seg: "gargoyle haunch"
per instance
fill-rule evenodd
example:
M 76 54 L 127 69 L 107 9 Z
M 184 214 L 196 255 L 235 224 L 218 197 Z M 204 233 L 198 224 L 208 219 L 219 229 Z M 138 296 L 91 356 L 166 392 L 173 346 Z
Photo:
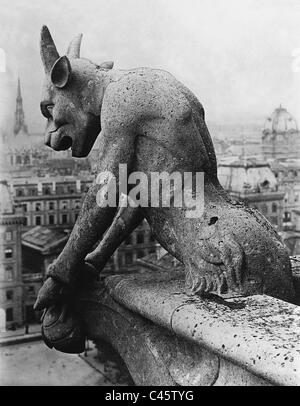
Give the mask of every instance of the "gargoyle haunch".
M 290 262 L 287 251 L 273 227 L 259 212 L 231 199 L 218 182 L 216 159 L 212 141 L 205 123 L 204 109 L 193 93 L 166 71 L 147 68 L 139 68 L 128 70 L 115 70 L 111 61 L 99 65 L 80 57 L 81 34 L 71 42 L 66 55 L 60 57 L 48 29 L 44 26 L 41 33 L 41 55 L 46 75 L 41 110 L 47 121 L 45 143 L 56 151 L 71 148 L 73 157 L 84 157 L 88 155 L 97 137 L 99 137 L 99 172 L 110 171 L 118 179 L 118 164 L 127 164 L 128 174 L 134 171 L 144 172 L 150 179 L 151 172 L 204 172 L 204 214 L 196 219 L 186 218 L 184 207 L 101 207 L 96 201 L 96 195 L 101 185 L 95 184 L 88 191 L 76 223 L 65 247 L 55 262 L 49 267 L 48 277 L 39 293 L 35 308 L 41 309 L 56 303 L 60 298 L 61 292 L 72 288 L 81 271 L 101 270 L 114 251 L 145 217 L 157 241 L 171 254 L 184 264 L 186 276 L 186 291 L 191 294 L 243 295 L 266 294 L 286 300 L 292 300 L 294 293 Z M 99 246 L 92 252 L 94 246 L 103 234 L 105 234 Z

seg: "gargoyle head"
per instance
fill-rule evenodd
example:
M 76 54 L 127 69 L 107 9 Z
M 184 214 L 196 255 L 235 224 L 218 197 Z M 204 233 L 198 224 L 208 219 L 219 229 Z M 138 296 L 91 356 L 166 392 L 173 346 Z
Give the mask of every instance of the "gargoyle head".
M 40 45 L 42 62 L 46 74 L 41 105 L 42 114 L 48 119 L 45 135 L 45 144 L 58 151 L 71 148 L 73 157 L 84 157 L 88 155 L 100 131 L 100 114 L 103 95 L 103 77 L 98 72 L 104 73 L 114 65 L 110 61 L 98 66 L 86 59 L 80 57 L 81 34 L 75 37 L 70 44 L 66 55 L 60 57 L 47 26 L 43 26 L 41 33 L 41 41 Z

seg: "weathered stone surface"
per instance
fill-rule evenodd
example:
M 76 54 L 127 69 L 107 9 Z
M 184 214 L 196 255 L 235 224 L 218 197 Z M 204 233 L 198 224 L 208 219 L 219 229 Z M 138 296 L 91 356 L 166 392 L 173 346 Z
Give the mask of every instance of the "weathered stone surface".
M 274 386 L 270 382 L 259 377 L 250 372 L 245 369 L 238 366 L 230 362 L 225 359 L 220 357 L 220 361 L 219 374 L 214 386 Z
M 253 374 L 277 385 L 300 385 L 300 348 L 299 344 L 300 332 L 300 308 L 289 303 L 264 295 L 257 295 L 245 298 L 235 298 L 222 301 L 218 298 L 212 299 L 202 299 L 198 297 L 188 297 L 184 292 L 184 277 L 175 278 L 171 275 L 149 275 L 146 280 L 140 275 L 132 275 L 120 278 L 116 277 L 108 278 L 106 282 L 111 296 L 122 305 L 159 325 L 167 328 L 179 335 L 209 349 L 216 354 L 246 369 Z
M 244 368 L 233 364 L 207 348 L 177 335 L 170 330 L 159 326 L 120 305 L 99 285 L 82 290 L 78 308 L 86 322 L 86 328 L 89 337 L 97 342 L 105 340 L 111 344 L 125 362 L 136 385 L 166 385 L 170 386 L 181 385 L 187 386 L 238 385 L 270 385 L 269 381 L 259 378 Z
M 182 207 L 163 207 L 162 202 L 156 207 L 138 207 L 130 213 L 123 227 L 119 227 L 120 221 L 113 222 L 118 208 L 102 207 L 103 197 L 97 202 L 96 195 L 108 182 L 108 178 L 90 188 L 87 194 L 79 216 L 64 250 L 50 268 L 48 274 L 53 280 L 42 288 L 36 304 L 37 308 L 47 307 L 58 301 L 61 290 L 49 285 L 62 284 L 68 289 L 74 286 L 81 270 L 91 271 L 95 255 L 90 254 L 91 264 L 84 266 L 84 261 L 94 245 L 109 227 L 107 240 L 110 244 L 102 244 L 97 252 L 98 257 L 106 258 L 128 235 L 141 219 L 146 218 L 156 238 L 164 248 L 185 265 L 185 288 L 188 293 L 204 296 L 212 292 L 224 297 L 264 293 L 290 301 L 294 294 L 290 264 L 287 251 L 274 229 L 259 212 L 232 200 L 219 184 L 214 148 L 205 122 L 204 109 L 193 93 L 166 71 L 147 68 L 124 70 L 111 69 L 112 63 L 98 65 L 79 57 L 81 35 L 72 42 L 66 55 L 60 57 L 48 29 L 43 27 L 41 37 L 41 53 L 46 75 L 43 99 L 41 103 L 42 112 L 47 119 L 45 142 L 55 150 L 71 148 L 73 156 L 82 157 L 88 154 L 99 133 L 99 172 L 109 171 L 119 183 L 119 164 L 127 164 L 127 176 L 136 171 L 144 173 L 150 186 L 152 173 L 166 171 L 169 175 L 176 171 L 182 175 L 188 172 L 194 175 L 200 172 L 204 173 L 204 214 L 197 218 L 189 218 L 186 213 L 190 209 L 184 201 Z M 195 185 L 186 188 L 195 195 Z M 117 192 L 116 201 L 121 196 Z
M 119 354 L 125 362 L 134 382 L 140 385 L 168 385 L 173 386 L 176 384 L 171 375 L 160 353 L 154 350 L 151 342 L 152 336 L 155 332 L 155 326 L 148 330 L 140 317 L 135 317 L 125 310 L 113 304 L 103 296 L 101 302 L 97 306 L 89 304 L 82 305 L 81 311 L 86 323 L 88 335 L 95 341 L 100 338 L 109 342 Z

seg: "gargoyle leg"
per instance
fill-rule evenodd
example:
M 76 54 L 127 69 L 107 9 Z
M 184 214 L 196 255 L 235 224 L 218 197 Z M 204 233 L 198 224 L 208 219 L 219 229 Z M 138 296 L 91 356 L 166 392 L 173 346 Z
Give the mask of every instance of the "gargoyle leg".
M 78 218 L 65 247 L 55 262 L 50 265 L 47 271 L 48 278 L 40 290 L 34 307 L 37 311 L 50 306 L 56 303 L 62 299 L 64 288 L 68 288 L 75 284 L 69 282 L 73 279 L 77 279 L 84 266 L 84 258 L 99 239 L 102 233 L 108 229 L 112 222 L 116 213 L 117 209 L 112 207 L 99 207 L 96 200 L 97 191 L 100 189 L 98 185 L 94 185 L 88 191 L 84 201 Z
M 94 275 L 102 270 L 113 253 L 118 247 L 140 223 L 143 219 L 144 215 L 140 207 L 133 208 L 131 207 L 120 207 L 111 225 L 105 234 L 102 240 L 95 250 L 88 254 L 85 259 L 85 270 L 94 271 Z M 53 298 L 58 297 L 63 294 L 62 286 L 51 278 L 48 278 L 43 287 L 39 292 L 38 299 L 35 305 L 35 308 L 42 308 L 45 306 L 44 301 Z
M 103 238 L 97 248 L 86 256 L 85 261 L 86 263 L 90 264 L 99 272 L 103 269 L 109 259 L 114 252 L 119 246 L 131 233 L 141 222 L 144 218 L 144 215 L 140 207 L 120 207 L 110 227 L 105 234 Z

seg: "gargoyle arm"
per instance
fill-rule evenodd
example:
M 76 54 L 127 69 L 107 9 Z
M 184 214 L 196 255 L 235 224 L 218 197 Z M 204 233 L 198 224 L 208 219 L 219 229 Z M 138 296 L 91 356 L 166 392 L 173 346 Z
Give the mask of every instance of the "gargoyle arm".
M 50 306 L 56 302 L 60 293 L 58 286 L 54 287 L 51 281 L 52 278 L 66 286 L 71 285 L 75 282 L 84 265 L 84 260 L 86 256 L 111 224 L 118 208 L 114 207 L 104 207 L 97 197 L 97 194 L 104 185 L 96 184 L 89 189 L 85 198 L 77 220 L 64 249 L 54 263 L 50 265 L 47 275 L 51 277 L 49 282 L 46 281 L 40 290 L 35 305 L 35 309 L 42 309 Z M 115 177 L 116 183 L 116 201 L 118 205 L 119 175 L 119 163 L 126 164 L 130 167 L 134 156 L 134 133 L 125 126 L 118 126 L 118 122 L 114 121 L 112 125 L 105 125 L 100 135 L 99 172 L 109 172 Z

